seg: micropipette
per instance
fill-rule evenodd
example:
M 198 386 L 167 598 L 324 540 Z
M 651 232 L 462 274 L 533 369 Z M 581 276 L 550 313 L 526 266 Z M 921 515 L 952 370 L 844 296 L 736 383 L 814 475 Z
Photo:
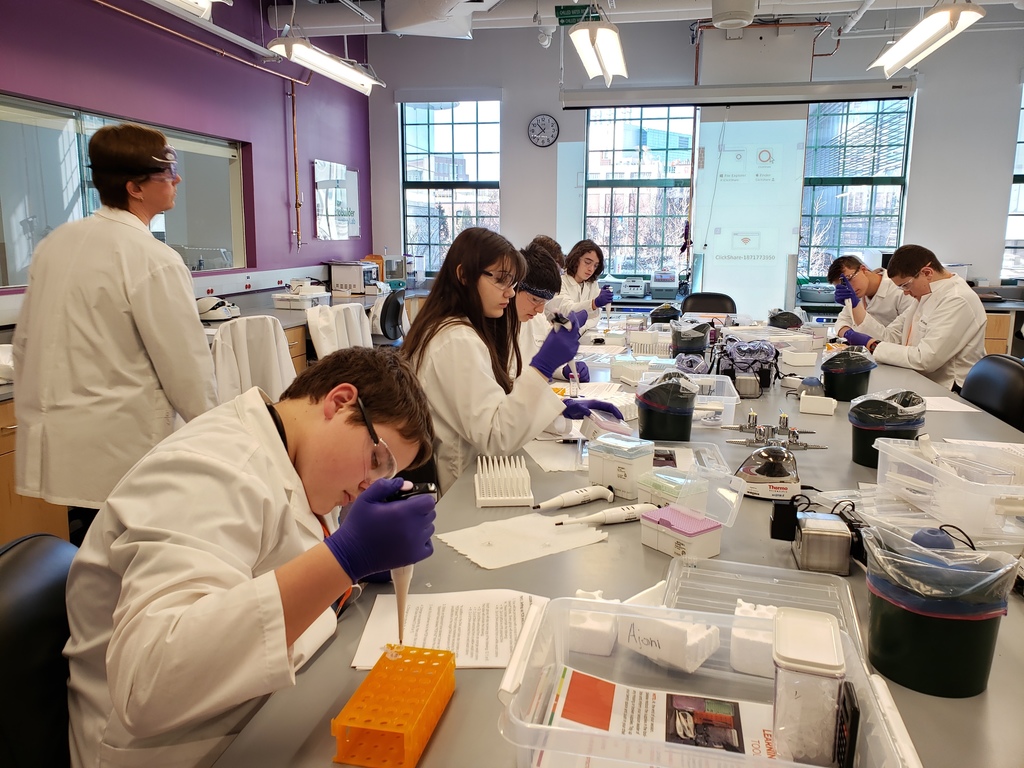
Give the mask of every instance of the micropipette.
M 659 509 L 658 505 L 644 503 L 614 507 L 589 515 L 555 523 L 555 525 L 572 524 L 614 524 L 638 521 L 643 513 Z
M 534 505 L 532 509 L 538 509 L 548 511 L 570 506 L 574 506 L 598 500 L 610 501 L 615 497 L 613 492 L 608 486 L 594 486 L 578 489 L 561 494 L 539 504 Z

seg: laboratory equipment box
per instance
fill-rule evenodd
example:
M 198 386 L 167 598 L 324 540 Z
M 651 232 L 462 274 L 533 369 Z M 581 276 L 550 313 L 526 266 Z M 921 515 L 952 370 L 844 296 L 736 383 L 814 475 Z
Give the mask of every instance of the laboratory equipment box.
M 651 298 L 657 300 L 674 300 L 678 294 L 679 282 L 677 273 L 669 271 L 662 271 L 660 272 L 654 272 L 650 283 L 651 289 Z
M 726 333 L 742 341 L 766 340 L 781 349 L 785 345 L 794 352 L 810 352 L 814 343 L 813 336 L 805 332 L 759 325 L 731 326 Z
M 327 292 L 320 292 L 316 293 L 308 293 L 300 294 L 282 293 L 272 294 L 275 309 L 287 309 L 304 310 L 316 306 L 331 304 L 331 295 Z
M 377 264 L 365 261 L 341 262 L 334 261 L 330 262 L 324 262 L 330 266 L 330 274 L 331 290 L 354 295 L 368 294 L 367 287 L 375 287 L 377 282 L 380 278 L 380 271 Z
M 517 747 L 517 768 L 550 768 L 591 764 L 607 759 L 609 765 L 706 768 L 794 767 L 798 764 L 777 756 L 772 732 L 774 712 L 774 664 L 770 677 L 736 670 L 730 650 L 735 638 L 752 629 L 773 634 L 774 622 L 769 619 L 592 600 L 558 598 L 530 610 L 499 690 L 499 731 Z M 853 640 L 844 632 L 839 633 L 847 680 L 855 692 L 860 714 L 855 744 L 857 765 L 863 768 L 890 768 L 919 765 L 916 754 L 882 677 L 870 676 Z
M 998 448 L 981 445 L 927 442 L 923 448 L 920 441 L 879 438 L 874 442 L 879 454 L 877 481 L 882 490 L 923 510 L 941 522 L 959 526 L 971 536 L 999 533 L 1010 527 L 1016 530 L 1017 517 L 1024 514 L 1024 458 Z
M 654 443 L 651 441 L 608 432 L 589 442 L 589 477 L 592 485 L 599 485 L 612 488 L 616 496 L 629 500 L 636 499 L 638 495 L 637 479 L 644 473 L 653 469 Z
M 721 419 L 714 419 L 712 423 L 716 426 L 734 424 L 735 410 L 741 399 L 730 377 L 721 375 L 699 374 L 686 374 L 690 379 L 698 384 L 700 390 L 695 399 L 694 412 L 706 417 L 717 413 L 721 413 Z M 641 375 L 640 383 L 648 383 L 657 379 L 664 371 L 649 371 Z M 699 419 L 693 422 L 696 427 L 703 422 Z

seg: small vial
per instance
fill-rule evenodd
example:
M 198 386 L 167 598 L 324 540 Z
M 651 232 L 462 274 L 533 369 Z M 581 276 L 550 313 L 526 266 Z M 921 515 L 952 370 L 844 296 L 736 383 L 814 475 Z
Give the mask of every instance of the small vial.
M 579 387 L 579 379 L 578 375 L 575 371 L 571 371 L 568 376 L 569 388 L 569 397 L 578 397 L 580 392 Z

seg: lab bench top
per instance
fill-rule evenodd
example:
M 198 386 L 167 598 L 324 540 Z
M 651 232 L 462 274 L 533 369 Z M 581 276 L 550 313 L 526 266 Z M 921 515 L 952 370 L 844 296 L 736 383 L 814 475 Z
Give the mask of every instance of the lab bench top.
M 925 768 L 984 765 L 988 768 L 1020 768 L 1024 747 L 1022 683 L 1024 679 L 1024 653 L 1020 641 L 1024 628 L 1024 600 L 1011 593 L 1008 614 L 1002 621 L 987 691 L 966 701 L 928 696 L 889 682 L 888 686 Z M 294 768 L 331 766 L 336 744 L 329 725 L 367 674 L 349 667 L 376 594 L 392 594 L 392 585 L 370 584 L 362 596 L 342 614 L 335 636 L 297 676 L 295 686 L 272 694 L 215 764 L 215 768 L 247 768 L 254 765 L 287 765 Z M 508 588 L 553 598 L 574 595 L 576 589 L 603 590 L 606 599 L 626 599 L 666 577 L 670 556 L 642 545 L 640 524 L 607 525 L 605 542 L 495 570 L 482 569 L 438 540 L 433 556 L 415 566 L 412 593 L 441 593 L 467 590 Z M 497 695 L 503 669 L 457 669 L 454 694 L 420 760 L 419 768 L 516 767 L 517 749 L 500 735 L 497 722 L 501 707 Z M 847 417 L 848 403 L 840 403 L 834 416 L 799 414 L 797 401 L 776 384 L 758 399 L 743 400 L 738 411 L 756 410 L 762 423 L 772 423 L 780 411 L 788 412 L 791 426 L 816 432 L 807 441 L 830 446 L 826 449 L 795 452 L 801 482 L 825 490 L 851 489 L 876 480 L 876 471 L 853 463 L 851 429 Z M 745 498 L 734 526 L 723 531 L 720 560 L 795 569 L 790 543 L 769 539 L 770 501 Z M 437 505 L 436 530 L 443 533 L 529 512 L 527 508 L 475 508 L 472 471 L 466 471 Z M 952 437 L 1023 443 L 1024 434 L 984 412 L 935 412 L 927 414 L 927 430 L 935 440 Z M 871 372 L 870 389 L 911 388 L 925 396 L 958 397 L 913 371 L 883 365 Z M 527 457 L 535 500 L 591 484 L 585 472 L 544 472 Z M 730 467 L 737 467 L 754 449 L 724 442 L 743 434 L 694 423 L 692 441 L 716 443 Z M 853 591 L 863 636 L 867 636 L 868 593 L 863 572 L 854 566 L 848 580 Z M 599 502 L 568 510 L 572 515 L 596 511 L 607 505 Z

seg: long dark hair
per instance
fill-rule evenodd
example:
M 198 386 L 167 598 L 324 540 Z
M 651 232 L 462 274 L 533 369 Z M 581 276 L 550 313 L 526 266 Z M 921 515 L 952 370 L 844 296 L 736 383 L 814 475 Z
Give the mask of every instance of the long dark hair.
M 595 270 L 587 282 L 595 282 L 604 271 L 604 257 L 603 250 L 592 240 L 586 239 L 578 242 L 574 245 L 566 258 L 565 266 L 566 274 L 575 278 L 576 272 L 583 256 L 593 250 L 598 260 L 598 264 Z
M 429 294 L 406 335 L 401 349 L 416 371 L 421 367 L 428 343 L 446 326 L 460 322 L 472 326 L 488 348 L 495 380 L 507 393 L 511 392 L 514 380 L 522 371 L 522 361 L 517 342 L 519 323 L 515 302 L 511 300 L 501 318 L 485 318 L 477 284 L 485 270 L 494 272 L 496 268 L 511 273 L 517 283 L 525 277 L 527 270 L 525 259 L 509 241 L 499 234 L 484 228 L 475 227 L 464 230 L 456 237 L 448 251 Z

